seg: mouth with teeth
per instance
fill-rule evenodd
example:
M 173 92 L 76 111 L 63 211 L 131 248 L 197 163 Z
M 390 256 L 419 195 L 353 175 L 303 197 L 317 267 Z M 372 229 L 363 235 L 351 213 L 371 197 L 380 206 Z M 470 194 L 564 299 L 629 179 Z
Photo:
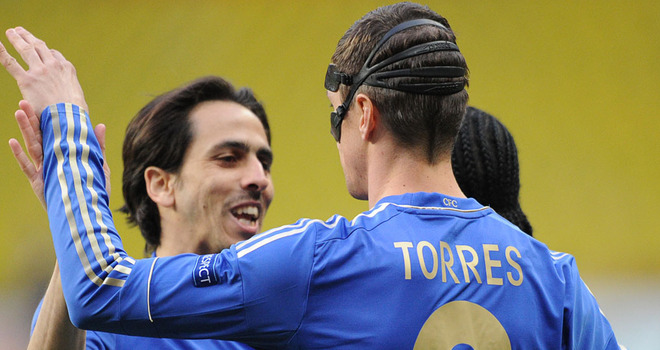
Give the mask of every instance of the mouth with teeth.
M 245 226 L 250 229 L 258 229 L 260 215 L 259 214 L 260 211 L 258 206 L 254 205 L 244 205 L 232 209 L 231 212 L 232 214 L 237 220 L 241 225 Z

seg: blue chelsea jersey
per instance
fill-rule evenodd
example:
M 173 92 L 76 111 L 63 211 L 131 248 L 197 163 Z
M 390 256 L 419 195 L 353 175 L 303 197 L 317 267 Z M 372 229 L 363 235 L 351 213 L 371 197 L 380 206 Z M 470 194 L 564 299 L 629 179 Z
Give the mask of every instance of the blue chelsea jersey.
M 42 116 L 44 139 L 44 175 L 50 223 L 62 276 L 64 292 L 74 322 L 85 328 L 136 335 L 179 338 L 211 338 L 237 340 L 259 348 L 350 349 L 374 349 L 453 348 L 458 344 L 503 349 L 618 349 L 610 325 L 580 277 L 573 256 L 552 251 L 473 199 L 455 198 L 436 193 L 411 193 L 383 198 L 373 208 L 350 221 L 337 215 L 326 221 L 303 219 L 292 225 L 269 230 L 218 254 L 200 256 L 191 254 L 169 257 L 135 260 L 126 255 L 112 221 L 104 189 L 101 153 L 86 115 L 71 104 L 59 104 L 46 110 Z

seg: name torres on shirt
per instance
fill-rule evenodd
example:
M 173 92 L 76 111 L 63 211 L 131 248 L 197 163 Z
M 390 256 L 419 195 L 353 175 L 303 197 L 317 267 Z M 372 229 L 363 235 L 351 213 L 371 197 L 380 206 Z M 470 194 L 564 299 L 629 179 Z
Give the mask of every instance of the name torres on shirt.
M 451 245 L 441 240 L 438 247 L 427 241 L 422 241 L 415 243 L 408 241 L 394 242 L 394 247 L 401 250 L 406 280 L 412 279 L 412 268 L 420 269 L 426 279 L 434 279 L 438 277 L 438 271 L 443 282 L 447 282 L 448 276 L 457 284 L 461 282 L 470 283 L 472 278 L 479 284 L 484 283 L 477 267 L 485 269 L 485 283 L 489 285 L 503 285 L 505 280 L 513 286 L 520 286 L 524 278 L 522 269 L 519 263 L 521 255 L 518 249 L 512 246 L 504 247 L 504 256 L 499 259 L 495 256 L 501 256 L 499 244 L 482 244 L 478 251 L 470 245 Z M 504 262 L 517 272 L 513 272 L 509 268 L 505 274 L 501 271 Z M 457 272 L 462 275 L 460 280 Z M 479 258 L 483 256 L 483 262 Z

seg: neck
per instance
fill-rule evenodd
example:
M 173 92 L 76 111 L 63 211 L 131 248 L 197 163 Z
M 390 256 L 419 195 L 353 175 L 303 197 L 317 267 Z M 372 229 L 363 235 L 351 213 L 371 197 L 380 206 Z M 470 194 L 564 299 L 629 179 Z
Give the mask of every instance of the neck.
M 182 222 L 178 216 L 173 213 L 168 212 L 169 208 L 167 209 L 159 207 L 161 222 L 161 227 L 160 244 L 156 249 L 156 256 L 160 257 L 177 255 L 186 253 L 205 254 L 214 253 L 203 237 L 197 237 L 194 232 L 186 223 Z
M 178 240 L 168 239 L 162 235 L 161 239 L 161 243 L 156 249 L 156 256 L 160 257 L 171 256 L 188 253 L 205 254 L 209 253 L 207 249 L 196 244 L 192 244 L 192 242 L 183 240 Z
M 396 147 L 381 146 L 377 148 L 372 148 L 368 153 L 368 167 L 367 165 L 369 207 L 371 208 L 381 199 L 387 196 L 418 192 L 435 192 L 457 197 L 465 197 L 457 183 L 452 171 L 450 155 L 443 155 L 440 161 L 433 165 L 429 164 L 423 159 L 415 158 L 415 154 L 411 151 L 404 151 Z

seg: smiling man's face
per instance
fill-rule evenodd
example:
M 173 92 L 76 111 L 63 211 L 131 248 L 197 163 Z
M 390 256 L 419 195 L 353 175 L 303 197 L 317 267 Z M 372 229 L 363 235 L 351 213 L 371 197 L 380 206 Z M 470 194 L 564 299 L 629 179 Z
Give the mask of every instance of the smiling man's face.
M 192 125 L 193 139 L 186 153 L 182 167 L 175 181 L 175 204 L 177 214 L 188 229 L 184 233 L 191 239 L 199 240 L 201 249 L 198 253 L 218 252 L 236 242 L 250 238 L 261 230 L 266 211 L 274 195 L 274 191 L 270 171 L 273 158 L 264 127 L 256 115 L 240 104 L 228 101 L 208 101 L 200 104 L 191 111 L 190 118 Z

